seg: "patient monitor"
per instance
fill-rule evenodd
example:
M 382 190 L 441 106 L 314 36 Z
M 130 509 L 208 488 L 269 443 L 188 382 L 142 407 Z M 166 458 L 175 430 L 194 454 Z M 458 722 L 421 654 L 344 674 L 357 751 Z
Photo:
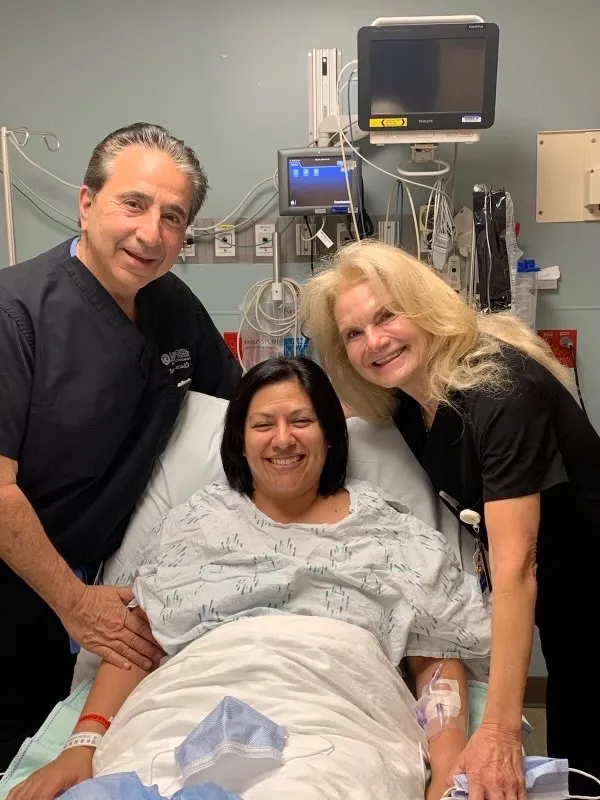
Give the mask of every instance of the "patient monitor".
M 278 151 L 279 213 L 283 216 L 302 216 L 347 214 L 351 212 L 350 196 L 354 210 L 358 210 L 361 187 L 361 162 L 348 147 L 343 153 L 340 147 L 324 147 Z
M 480 130 L 490 128 L 494 122 L 495 110 L 499 33 L 497 24 L 484 22 L 477 17 L 382 18 L 358 31 L 358 123 L 361 130 L 369 133 L 372 144 L 405 143 L 477 142 Z

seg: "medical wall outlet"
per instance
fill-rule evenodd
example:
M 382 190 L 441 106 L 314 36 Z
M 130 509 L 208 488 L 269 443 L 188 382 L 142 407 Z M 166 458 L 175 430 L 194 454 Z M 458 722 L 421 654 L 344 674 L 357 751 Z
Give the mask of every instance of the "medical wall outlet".
M 235 242 L 235 230 L 233 225 L 220 225 L 215 230 L 215 257 L 220 258 L 235 258 L 236 251 Z
M 577 330 L 573 329 L 539 329 L 538 334 L 550 347 L 553 353 L 562 365 L 568 368 L 574 368 L 575 364 L 577 349 Z
M 313 234 L 309 226 L 304 222 L 296 224 L 296 255 L 300 257 L 310 257 L 314 247 L 316 247 L 313 241 L 307 241 Z
M 348 231 L 346 224 L 338 222 L 336 231 L 337 245 L 337 249 L 341 248 L 345 245 L 353 241 L 353 236 Z
M 182 248 L 180 252 L 180 256 L 184 261 L 188 258 L 194 258 L 196 254 L 196 248 L 193 228 L 189 225 L 186 230 Z
M 399 241 L 399 221 L 395 220 L 383 220 L 378 222 L 378 237 L 380 241 L 393 245 L 396 245 Z
M 273 239 L 275 232 L 275 225 L 271 223 L 255 224 L 255 254 L 258 258 L 262 257 L 271 258 L 273 257 Z

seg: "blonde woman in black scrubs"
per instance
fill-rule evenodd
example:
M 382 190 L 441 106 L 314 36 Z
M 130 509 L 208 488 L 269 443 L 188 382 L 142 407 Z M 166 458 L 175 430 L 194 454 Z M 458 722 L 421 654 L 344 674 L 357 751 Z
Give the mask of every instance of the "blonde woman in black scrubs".
M 570 392 L 570 377 L 536 334 L 509 315 L 478 315 L 432 269 L 400 250 L 376 241 L 355 243 L 337 253 L 330 267 L 309 282 L 304 295 L 304 315 L 319 357 L 343 401 L 361 417 L 392 418 L 437 490 L 458 515 L 465 508 L 479 514 L 482 556 L 488 551 L 493 592 L 491 673 L 484 721 L 457 762 L 455 771 L 469 774 L 470 800 L 525 800 L 520 734 L 523 699 L 530 662 L 534 623 L 538 626 L 548 673 L 547 703 L 548 755 L 568 759 L 570 766 L 600 777 L 600 759 L 594 725 L 600 714 L 600 696 L 587 692 L 584 704 L 577 702 L 577 689 L 589 683 L 589 659 L 597 650 L 594 613 L 600 542 L 600 438 Z M 571 794 L 590 794 L 593 786 L 584 778 L 572 779 Z

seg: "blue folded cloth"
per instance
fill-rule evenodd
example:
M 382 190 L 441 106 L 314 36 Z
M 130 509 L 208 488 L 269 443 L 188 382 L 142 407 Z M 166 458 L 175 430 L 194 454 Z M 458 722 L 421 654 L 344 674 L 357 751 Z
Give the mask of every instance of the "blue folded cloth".
M 136 773 L 120 773 L 88 780 L 70 789 L 61 796 L 61 800 L 168 800 L 159 793 L 157 786 L 147 787 L 142 784 Z M 169 800 L 242 800 L 238 796 L 223 789 L 215 784 L 208 783 L 197 787 L 188 787 L 178 791 Z

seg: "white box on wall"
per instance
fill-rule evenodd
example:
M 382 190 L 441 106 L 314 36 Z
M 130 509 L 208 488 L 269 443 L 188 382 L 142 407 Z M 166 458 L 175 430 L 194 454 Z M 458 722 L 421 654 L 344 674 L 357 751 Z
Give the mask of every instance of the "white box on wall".
M 536 220 L 541 223 L 600 221 L 600 200 L 598 199 L 600 167 L 600 130 L 575 130 L 573 131 L 546 131 L 537 133 L 537 159 Z

